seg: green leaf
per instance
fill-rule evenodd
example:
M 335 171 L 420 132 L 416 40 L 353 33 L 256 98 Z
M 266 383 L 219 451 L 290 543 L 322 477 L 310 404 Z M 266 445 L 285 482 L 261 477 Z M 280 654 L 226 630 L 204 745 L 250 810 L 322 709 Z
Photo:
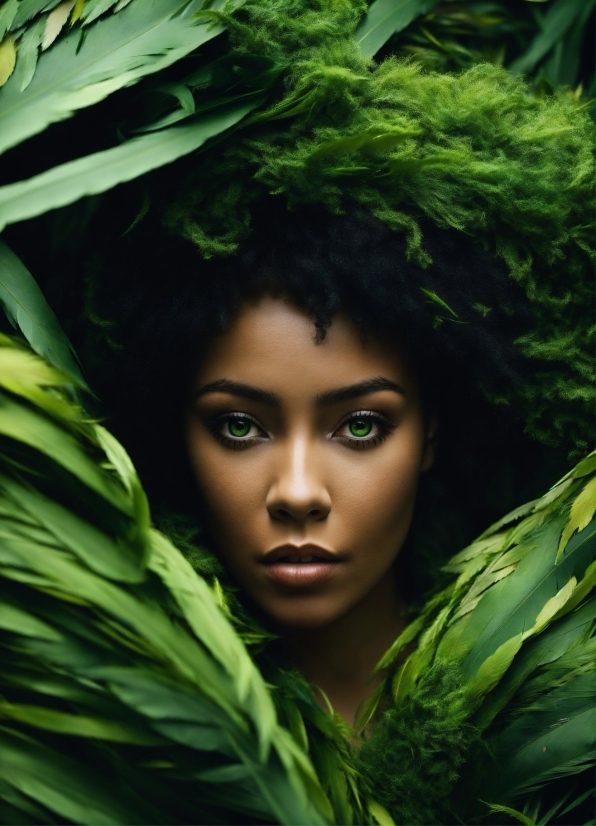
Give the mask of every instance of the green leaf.
M 15 83 L 18 83 L 20 91 L 24 91 L 28 86 L 33 78 L 37 64 L 40 47 L 45 27 L 45 22 L 42 17 L 33 23 L 25 32 L 19 44 L 17 63 L 15 71 Z
M 562 532 L 557 553 L 557 558 L 563 553 L 571 536 L 577 531 L 582 531 L 590 522 L 596 512 L 596 475 L 588 481 L 572 503 L 570 511 L 570 517 Z
M 379 826 L 395 826 L 395 823 L 389 814 L 380 804 L 373 800 L 368 802 L 368 807 L 371 815 Z
M 439 0 L 376 0 L 371 5 L 356 30 L 356 40 L 360 46 L 364 55 L 369 58 L 373 57 L 390 38 L 394 34 L 403 30 L 417 17 L 428 12 L 438 4 Z
M 89 522 L 82 519 L 71 511 L 33 489 L 28 489 L 0 474 L 0 490 L 20 507 L 38 520 L 38 524 L 58 543 L 72 552 L 91 569 L 112 580 L 127 582 L 142 582 L 145 578 L 145 563 L 148 552 L 147 537 L 142 534 L 142 525 L 134 525 L 139 534 L 137 542 L 117 542 Z M 29 533 L 25 528 L 15 532 L 25 536 Z
M 10 31 L 16 14 L 18 9 L 18 0 L 5 0 L 0 7 L 0 42 L 3 38 L 7 31 Z
M 481 801 L 487 806 L 491 812 L 506 814 L 510 817 L 527 826 L 536 826 L 534 821 L 520 812 L 510 807 L 499 804 L 493 804 L 485 801 Z
M 22 635 L 32 636 L 51 641 L 61 641 L 61 636 L 56 630 L 46 623 L 37 618 L 30 613 L 10 604 L 3 599 L 0 603 L 0 628 L 4 630 Z
M 117 721 L 91 717 L 83 715 L 75 715 L 32 705 L 13 704 L 0 700 L 0 718 L 10 719 L 23 724 L 58 733 L 136 745 L 150 745 L 154 746 L 164 741 L 155 736 Z
M 64 0 L 57 5 L 46 18 L 44 32 L 41 47 L 42 51 L 46 51 L 56 39 L 66 24 L 70 15 L 75 5 L 76 0 Z
M 62 0 L 20 0 L 17 13 L 13 23 L 13 28 L 18 29 L 25 23 L 31 19 L 44 12 L 49 11 L 59 4 Z
M 487 778 L 488 786 L 486 794 L 508 802 L 520 795 L 539 788 L 550 780 L 583 770 L 593 759 L 596 742 L 596 710 L 594 706 L 594 697 L 596 690 L 596 674 L 592 672 L 581 676 L 556 688 L 537 699 L 531 709 L 522 714 L 495 739 L 493 745 L 499 771 L 491 773 Z
M 87 0 L 83 9 L 80 20 L 86 25 L 88 25 L 100 16 L 117 5 L 118 0 Z
M 528 537 L 528 549 L 514 572 L 486 591 L 474 611 L 464 619 L 468 620 L 460 633 L 456 623 L 446 635 L 441 645 L 445 647 L 444 655 L 449 656 L 449 650 L 465 652 L 462 667 L 464 674 L 472 677 L 481 666 L 482 662 L 493 654 L 502 644 L 534 627 L 537 619 L 549 600 L 558 594 L 561 582 L 568 583 L 571 578 L 582 579 L 593 558 L 593 540 L 596 526 L 587 527 L 571 539 L 564 554 L 556 559 L 558 540 L 562 526 L 562 517 L 550 517 L 547 522 Z
M 510 666 L 522 644 L 523 636 L 521 633 L 501 644 L 497 650 L 484 660 L 475 675 L 466 686 L 470 697 L 476 699 L 490 691 L 499 681 Z
M 74 29 L 39 58 L 37 71 L 30 84 L 22 92 L 20 82 L 13 77 L 0 92 L 0 119 L 2 123 L 0 134 L 0 153 L 42 131 L 50 124 L 71 116 L 76 110 L 96 103 L 114 92 L 172 64 L 221 32 L 223 28 L 194 20 L 193 15 L 202 3 L 198 0 L 189 3 L 182 0 L 135 0 L 120 13 L 100 20 L 90 27 L 81 47 L 81 32 Z
M 556 615 L 560 615 L 570 600 L 577 586 L 577 579 L 573 575 L 568 582 L 552 597 L 546 602 L 537 617 L 533 626 L 522 634 L 524 640 L 531 636 L 538 634 L 551 622 Z
M 190 627 L 212 654 L 234 678 L 238 694 L 237 703 L 245 707 L 252 717 L 262 745 L 261 759 L 265 760 L 276 723 L 275 713 L 270 699 L 245 648 L 218 607 L 205 582 L 194 571 L 190 565 L 161 534 L 154 532 L 152 536 L 152 554 L 148 565 L 164 582 L 176 600 Z
M 11 36 L 7 36 L 0 43 L 0 87 L 4 85 L 9 79 L 13 73 L 16 61 L 16 49 L 14 40 Z
M 128 181 L 173 161 L 199 148 L 210 138 L 234 126 L 248 113 L 263 102 L 263 96 L 259 93 L 250 96 L 250 100 L 217 110 L 185 125 L 131 139 L 117 147 L 93 154 L 59 166 L 25 181 L 0 187 L 0 229 L 8 224 L 27 219 L 78 200 L 85 196 L 106 191 L 120 183 Z
M 555 0 L 549 7 L 542 25 L 542 29 L 532 42 L 526 53 L 514 61 L 509 68 L 514 73 L 530 73 L 561 38 L 578 17 L 587 19 L 595 5 L 594 0 Z
M 382 152 L 390 150 L 410 137 L 414 137 L 419 134 L 419 130 L 405 130 L 388 133 L 371 135 L 367 134 L 354 135 L 323 144 L 311 154 L 310 158 L 315 158 L 338 154 L 351 154 L 357 151 L 374 152 Z
M 29 409 L 22 404 L 18 404 L 3 394 L 0 398 L 0 434 L 5 438 L 13 440 L 19 444 L 26 445 L 46 456 L 73 475 L 76 484 L 83 484 L 111 504 L 117 509 L 130 516 L 132 511 L 131 503 L 119 485 L 89 457 L 82 451 L 76 438 L 37 412 Z
M 96 824 L 118 824 L 139 822 L 138 802 L 132 807 L 120 789 L 117 793 L 113 787 L 77 761 L 44 746 L 32 739 L 0 727 L 0 775 L 22 793 L 59 814 L 68 821 L 92 826 Z M 152 812 L 146 811 L 146 822 L 155 822 L 151 817 Z
M 87 387 L 75 358 L 73 349 L 53 312 L 47 303 L 39 287 L 32 276 L 20 260 L 0 238 L 0 303 L 13 327 L 21 332 L 30 344 L 32 349 L 72 379 L 78 387 Z

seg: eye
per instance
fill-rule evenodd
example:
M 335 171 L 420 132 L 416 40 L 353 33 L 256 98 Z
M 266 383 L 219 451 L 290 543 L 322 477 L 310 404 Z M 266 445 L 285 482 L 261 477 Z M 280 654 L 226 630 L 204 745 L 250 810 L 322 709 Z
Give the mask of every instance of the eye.
M 391 421 L 381 414 L 373 411 L 360 411 L 352 414 L 344 420 L 333 434 L 333 437 L 349 447 L 360 449 L 372 447 L 384 441 L 395 427 Z
M 244 448 L 261 441 L 267 436 L 262 427 L 250 416 L 240 411 L 223 415 L 208 423 L 209 428 L 213 434 L 224 446 L 236 449 Z

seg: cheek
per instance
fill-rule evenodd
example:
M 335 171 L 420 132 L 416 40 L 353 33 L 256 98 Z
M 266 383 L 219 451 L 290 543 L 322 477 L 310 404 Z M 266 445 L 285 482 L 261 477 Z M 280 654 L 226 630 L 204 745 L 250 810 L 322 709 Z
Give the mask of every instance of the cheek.
M 415 433 L 397 435 L 377 450 L 373 449 L 370 453 L 351 461 L 344 461 L 336 480 L 337 503 L 351 531 L 362 539 L 374 541 L 376 545 L 391 548 L 396 553 L 408 530 L 412 516 L 421 466 L 421 441 Z
M 258 472 L 251 450 L 225 453 L 218 446 L 210 444 L 204 439 L 199 439 L 189 444 L 189 451 L 191 464 L 201 497 L 205 505 L 207 519 L 218 540 L 218 544 L 227 545 L 241 543 L 244 535 L 254 528 L 255 517 L 259 504 L 265 501 L 264 474 Z

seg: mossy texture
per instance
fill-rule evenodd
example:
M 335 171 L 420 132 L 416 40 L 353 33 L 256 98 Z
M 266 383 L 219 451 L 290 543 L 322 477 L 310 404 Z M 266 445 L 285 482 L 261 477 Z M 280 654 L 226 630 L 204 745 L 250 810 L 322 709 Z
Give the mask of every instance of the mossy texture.
M 409 255 L 424 268 L 433 264 L 424 244 L 423 226 L 426 221 L 470 235 L 508 265 L 512 278 L 523 287 L 532 308 L 531 326 L 517 341 L 521 351 L 535 362 L 534 378 L 519 392 L 493 401 L 517 406 L 526 420 L 529 434 L 548 444 L 573 443 L 579 453 L 585 452 L 590 431 L 593 401 L 592 321 L 593 171 L 593 125 L 586 113 L 563 92 L 544 99 L 533 96 L 522 80 L 491 64 L 479 65 L 458 75 L 425 72 L 417 63 L 388 58 L 378 65 L 362 57 L 354 34 L 365 5 L 359 0 L 249 0 L 239 9 L 209 14 L 225 19 L 233 53 L 266 57 L 284 68 L 277 99 L 252 115 L 237 132 L 195 160 L 175 200 L 164 211 L 165 226 L 196 244 L 205 257 L 233 254 L 250 231 L 251 217 L 263 196 L 279 195 L 281 209 L 312 203 L 341 213 L 350 202 L 361 206 L 407 237 Z

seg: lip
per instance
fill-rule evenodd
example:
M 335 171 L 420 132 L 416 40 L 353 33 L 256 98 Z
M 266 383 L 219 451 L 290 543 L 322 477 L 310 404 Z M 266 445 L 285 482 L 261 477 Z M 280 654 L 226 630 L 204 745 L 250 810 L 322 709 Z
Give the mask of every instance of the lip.
M 263 565 L 269 578 L 279 584 L 294 587 L 305 587 L 317 584 L 333 576 L 338 566 L 343 560 L 342 555 L 309 543 L 301 545 L 286 544 L 273 549 L 266 554 L 260 561 Z M 300 561 L 296 558 L 306 557 L 308 561 Z

